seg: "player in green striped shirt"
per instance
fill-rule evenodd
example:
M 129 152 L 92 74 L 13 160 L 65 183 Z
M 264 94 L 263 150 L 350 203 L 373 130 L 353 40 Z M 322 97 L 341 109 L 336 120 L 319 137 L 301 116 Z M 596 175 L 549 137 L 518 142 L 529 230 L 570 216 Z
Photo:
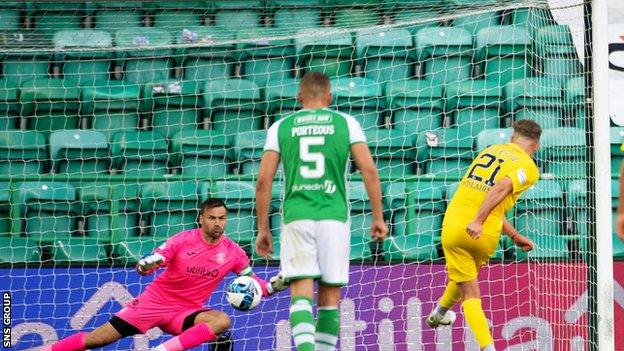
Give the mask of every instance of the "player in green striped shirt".
M 331 99 L 329 79 L 323 73 L 309 72 L 301 81 L 299 96 L 303 109 L 276 122 L 269 129 L 260 168 L 256 192 L 258 222 L 257 253 L 269 258 L 274 250 L 269 223 L 269 211 L 272 183 L 280 161 L 283 165 L 286 187 L 283 208 L 283 225 L 281 233 L 281 269 L 285 279 L 291 283 L 291 296 L 290 319 L 292 331 L 298 351 L 321 351 L 334 349 L 339 335 L 339 320 L 338 307 L 340 296 L 340 287 L 348 283 L 350 242 L 350 225 L 346 178 L 348 160 L 350 153 L 362 175 L 371 202 L 372 214 L 371 237 L 377 241 L 383 241 L 388 231 L 383 219 L 379 177 L 360 125 L 352 116 L 328 109 Z M 315 327 L 312 311 L 314 280 L 318 280 L 318 319 Z

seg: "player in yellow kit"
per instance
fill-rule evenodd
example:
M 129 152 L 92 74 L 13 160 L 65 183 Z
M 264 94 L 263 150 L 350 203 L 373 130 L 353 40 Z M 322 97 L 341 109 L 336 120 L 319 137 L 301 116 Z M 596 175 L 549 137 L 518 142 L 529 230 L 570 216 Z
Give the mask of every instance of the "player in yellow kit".
M 449 310 L 461 297 L 464 317 L 482 349 L 488 351 L 495 350 L 494 345 L 481 304 L 480 293 L 477 279 L 478 271 L 493 255 L 499 242 L 501 231 L 508 235 L 514 243 L 524 251 L 530 251 L 534 245 L 532 241 L 519 233 L 506 219 L 505 214 L 513 207 L 521 193 L 533 185 L 539 178 L 538 170 L 531 157 L 538 149 L 542 130 L 538 124 L 530 120 L 522 120 L 514 123 L 514 131 L 510 143 L 493 145 L 482 151 L 472 163 L 463 178 L 446 211 L 442 227 L 442 245 L 446 261 L 446 267 L 449 281 L 445 291 L 437 306 L 428 317 L 427 323 L 434 328 L 440 325 L 451 325 L 455 319 L 455 314 Z

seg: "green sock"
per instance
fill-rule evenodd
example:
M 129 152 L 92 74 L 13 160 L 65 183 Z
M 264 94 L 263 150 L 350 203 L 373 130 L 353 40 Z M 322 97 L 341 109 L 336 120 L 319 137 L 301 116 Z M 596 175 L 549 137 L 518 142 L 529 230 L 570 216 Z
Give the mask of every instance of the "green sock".
M 291 300 L 290 313 L 290 323 L 295 344 L 298 351 L 314 351 L 315 337 L 315 332 L 314 319 L 312 311 L 312 306 L 313 300 L 303 296 L 293 296 Z
M 315 351 L 331 351 L 335 349 L 338 340 L 340 325 L 339 313 L 337 307 L 319 307 L 318 310 L 315 339 Z

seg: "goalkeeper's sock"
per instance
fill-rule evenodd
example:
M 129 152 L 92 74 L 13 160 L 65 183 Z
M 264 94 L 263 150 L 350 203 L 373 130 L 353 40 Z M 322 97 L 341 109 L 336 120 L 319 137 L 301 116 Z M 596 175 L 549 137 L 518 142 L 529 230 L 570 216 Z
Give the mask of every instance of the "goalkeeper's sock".
M 464 316 L 469 327 L 473 333 L 479 345 L 482 349 L 491 345 L 493 346 L 493 339 L 490 333 L 485 315 L 482 308 L 480 299 L 476 298 L 468 298 L 462 304 L 462 308 L 464 312 Z
M 85 332 L 80 332 L 61 340 L 50 346 L 44 347 L 41 351 L 83 351 L 86 349 L 85 340 L 87 333 Z
M 339 314 L 337 307 L 319 307 L 318 309 L 315 338 L 315 351 L 331 351 L 335 349 L 338 339 L 340 325 Z
M 442 296 L 439 301 L 434 311 L 438 319 L 443 318 L 447 311 L 455 305 L 460 298 L 460 293 L 458 288 L 455 282 L 449 281 Z
M 290 321 L 294 342 L 298 351 L 315 351 L 315 331 L 314 320 L 312 312 L 312 306 L 313 300 L 307 297 L 301 296 L 293 296 L 291 300 L 290 313 Z
M 204 323 L 199 323 L 188 329 L 179 335 L 168 340 L 154 349 L 154 351 L 181 351 L 190 349 L 207 342 L 214 341 L 217 337 L 208 324 Z

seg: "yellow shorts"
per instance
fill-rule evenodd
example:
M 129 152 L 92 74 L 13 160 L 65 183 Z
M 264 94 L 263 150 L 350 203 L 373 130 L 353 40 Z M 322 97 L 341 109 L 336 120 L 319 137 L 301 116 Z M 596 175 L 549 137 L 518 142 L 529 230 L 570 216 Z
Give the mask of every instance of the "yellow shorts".
M 442 229 L 442 247 L 444 252 L 449 280 L 456 282 L 465 282 L 477 279 L 479 268 L 487 263 L 491 256 L 495 253 L 500 237 L 500 233 L 492 234 L 483 233 L 481 237 L 476 240 L 472 239 L 465 228 L 450 226 L 444 226 Z

